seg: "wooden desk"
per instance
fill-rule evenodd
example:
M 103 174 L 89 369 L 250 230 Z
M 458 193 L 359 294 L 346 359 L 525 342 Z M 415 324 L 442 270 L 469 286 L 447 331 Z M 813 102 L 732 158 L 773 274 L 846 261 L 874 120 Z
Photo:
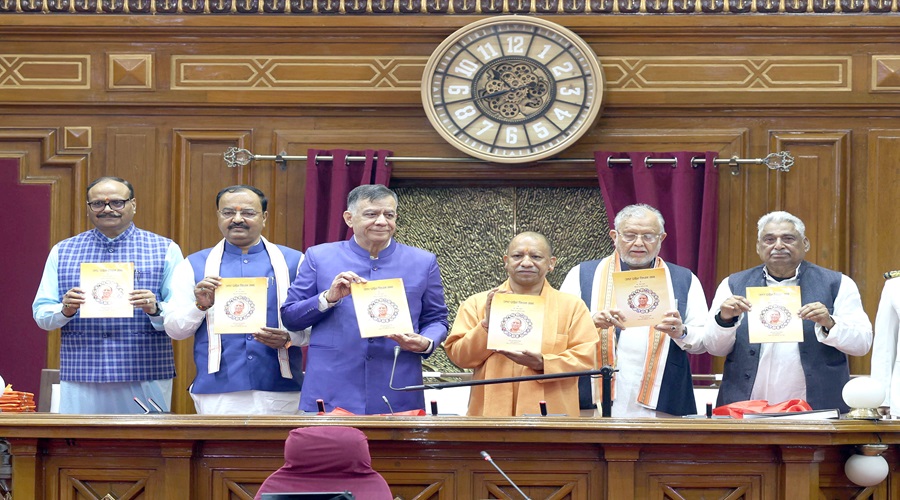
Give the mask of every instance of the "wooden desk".
M 0 437 L 10 440 L 13 456 L 13 487 L 16 500 L 110 498 L 223 500 L 252 498 L 262 481 L 283 463 L 283 442 L 291 428 L 315 425 L 345 425 L 360 428 L 369 438 L 374 467 L 386 478 L 395 496 L 407 499 L 442 499 L 521 498 L 478 453 L 484 449 L 530 497 L 562 499 L 724 498 L 797 500 L 827 498 L 900 498 L 896 445 L 900 442 L 900 422 L 831 421 L 801 422 L 660 419 L 650 420 L 535 418 L 504 419 L 453 417 L 204 417 L 193 415 L 108 416 L 24 415 L 0 414 Z M 879 442 L 892 445 L 885 455 L 892 468 L 887 481 L 867 490 L 852 485 L 843 474 L 843 463 L 854 451 L 854 445 Z

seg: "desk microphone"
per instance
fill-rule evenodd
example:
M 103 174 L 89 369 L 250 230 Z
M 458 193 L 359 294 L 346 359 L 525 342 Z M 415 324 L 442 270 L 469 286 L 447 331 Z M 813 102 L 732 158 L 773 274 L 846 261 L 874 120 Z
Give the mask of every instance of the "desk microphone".
M 397 360 L 400 352 L 402 348 L 398 345 L 393 348 L 394 354 L 392 368 L 390 376 L 389 384 L 389 388 L 393 390 L 399 390 L 393 386 L 393 381 L 396 365 Z
M 481 451 L 480 453 L 484 459 L 490 463 L 507 481 L 511 485 L 522 495 L 525 500 L 531 500 L 502 470 L 492 459 L 490 455 L 485 451 Z
M 144 414 L 148 414 L 150 413 L 150 409 L 140 401 L 137 397 L 133 397 L 134 402 L 143 410 L 144 410 Z
M 388 398 L 384 395 L 381 397 L 388 407 L 391 414 L 392 415 L 394 415 L 394 412 L 389 402 Z

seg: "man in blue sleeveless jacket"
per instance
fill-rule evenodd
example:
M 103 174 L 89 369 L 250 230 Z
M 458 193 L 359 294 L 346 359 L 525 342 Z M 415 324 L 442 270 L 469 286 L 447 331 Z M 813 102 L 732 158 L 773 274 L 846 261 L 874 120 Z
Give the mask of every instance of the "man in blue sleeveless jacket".
M 175 339 L 194 337 L 194 356 L 197 372 L 189 391 L 199 414 L 297 414 L 302 382 L 302 354 L 299 346 L 308 343 L 306 332 L 290 332 L 283 327 L 279 310 L 304 255 L 299 251 L 271 243 L 260 234 L 266 225 L 268 201 L 263 192 L 253 186 L 237 185 L 223 188 L 216 197 L 218 226 L 224 237 L 217 245 L 192 254 L 176 268 L 172 282 L 173 296 L 165 323 L 166 332 Z M 217 334 L 215 308 L 224 308 L 223 312 L 237 321 L 251 314 L 251 298 L 234 296 L 229 300 L 216 292 L 226 278 L 251 278 L 266 277 L 265 326 L 258 330 L 237 334 Z
M 734 274 L 725 279 L 717 289 L 710 313 L 711 317 L 704 342 L 711 355 L 726 356 L 723 378 L 717 401 L 718 405 L 748 400 L 766 400 L 773 404 L 793 399 L 804 399 L 815 409 L 839 408 L 844 412 L 849 411 L 841 396 L 842 388 L 849 379 L 848 355 L 863 356 L 869 351 L 873 340 L 872 325 L 862 306 L 857 285 L 846 275 L 817 266 L 805 260 L 810 244 L 803 221 L 788 212 L 776 211 L 759 218 L 757 251 L 764 264 Z M 751 313 L 753 306 L 746 297 L 748 287 L 800 286 L 802 307 L 795 312 L 802 321 L 803 342 L 750 343 L 746 313 Z
M 60 413 L 145 413 L 134 401 L 135 397 L 146 406 L 151 398 L 166 412 L 171 404 L 172 380 L 175 374 L 171 339 L 162 330 L 170 292 L 169 282 L 175 266 L 184 259 L 180 247 L 169 239 L 137 228 L 132 222 L 136 211 L 134 189 L 128 181 L 115 177 L 101 177 L 89 184 L 86 193 L 89 219 L 96 228 L 59 242 L 51 249 L 33 305 L 33 316 L 39 327 L 46 330 L 61 329 L 60 386 Z M 135 307 L 133 316 L 124 318 L 82 318 L 79 310 L 86 301 L 86 291 L 81 288 L 81 263 L 134 262 L 134 290 L 127 299 Z
M 609 233 L 615 245 L 615 252 L 603 259 L 581 263 L 569 272 L 560 290 L 580 296 L 589 307 L 600 338 L 597 350 L 597 361 L 600 366 L 614 366 L 618 371 L 614 376 L 612 417 L 651 417 L 680 416 L 697 413 L 693 389 L 688 353 L 699 354 L 705 352 L 702 340 L 707 310 L 705 295 L 699 280 L 689 269 L 664 261 L 657 256 L 666 236 L 663 216 L 654 208 L 644 203 L 626 206 L 616 214 L 613 230 Z M 673 310 L 667 312 L 664 320 L 652 328 L 631 326 L 623 321 L 622 310 L 627 304 L 616 304 L 612 283 L 613 272 L 654 268 L 665 268 L 668 287 L 675 301 Z M 579 380 L 579 399 L 583 410 L 594 407 L 598 396 L 588 380 Z

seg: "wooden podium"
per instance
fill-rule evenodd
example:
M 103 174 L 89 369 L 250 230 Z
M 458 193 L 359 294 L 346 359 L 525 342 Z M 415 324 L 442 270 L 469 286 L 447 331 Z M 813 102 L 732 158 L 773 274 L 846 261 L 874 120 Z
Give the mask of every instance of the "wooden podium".
M 651 419 L 641 420 L 541 417 L 501 418 L 435 417 L 213 417 L 192 415 L 94 416 L 0 414 L 0 437 L 10 440 L 13 457 L 13 491 L 15 500 L 58 499 L 188 499 L 205 500 L 252 499 L 261 482 L 283 463 L 283 441 L 295 426 L 342 425 L 359 428 L 368 435 L 374 468 L 386 478 L 396 498 L 445 500 L 499 498 L 517 499 L 521 497 L 479 453 L 483 449 L 532 499 L 653 499 L 701 498 L 815 500 L 822 498 L 900 499 L 896 446 L 900 441 L 900 421 L 749 421 L 712 419 Z M 858 444 L 881 443 L 892 445 L 884 455 L 892 469 L 886 481 L 865 489 L 848 482 L 842 466 Z

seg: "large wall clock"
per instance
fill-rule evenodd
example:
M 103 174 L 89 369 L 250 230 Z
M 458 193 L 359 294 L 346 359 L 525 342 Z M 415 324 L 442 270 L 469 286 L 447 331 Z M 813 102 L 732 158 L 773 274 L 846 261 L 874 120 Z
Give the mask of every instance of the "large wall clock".
M 576 141 L 591 127 L 600 110 L 604 83 L 602 70 L 596 55 L 587 43 L 566 28 L 539 18 L 512 15 L 490 17 L 465 26 L 451 35 L 437 47 L 425 67 L 421 89 L 424 108 L 432 125 L 451 145 L 472 156 L 497 163 L 527 163 L 557 155 Z

